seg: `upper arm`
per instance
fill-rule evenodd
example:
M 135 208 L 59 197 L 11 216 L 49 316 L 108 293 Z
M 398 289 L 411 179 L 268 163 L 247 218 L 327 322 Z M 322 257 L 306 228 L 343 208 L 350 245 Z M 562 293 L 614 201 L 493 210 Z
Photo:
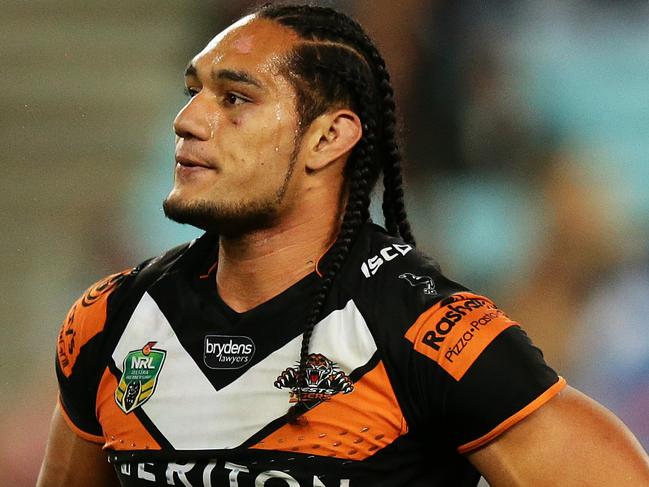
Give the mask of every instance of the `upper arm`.
M 426 311 L 408 331 L 406 335 L 416 353 L 411 356 L 414 400 L 420 407 L 423 428 L 432 428 L 442 434 L 443 440 L 449 447 L 463 453 L 477 449 L 543 405 L 565 386 L 565 382 L 544 362 L 542 354 L 530 341 L 522 329 L 486 297 L 463 292 L 451 295 Z M 430 418 L 436 418 L 431 427 Z
M 115 310 L 114 294 L 133 271 L 128 270 L 107 277 L 92 286 L 73 304 L 62 325 L 57 340 L 57 350 L 55 366 L 59 387 L 60 406 L 75 430 L 82 438 L 99 441 L 104 434 L 96 416 L 96 402 L 99 383 L 110 357 L 105 341 L 108 332 L 109 310 Z
M 105 441 L 102 427 L 96 416 L 96 401 L 98 384 L 105 362 L 100 353 L 106 324 L 109 300 L 118 286 L 132 271 L 128 270 L 108 277 L 91 286 L 72 306 L 62 325 L 58 336 L 55 366 L 59 387 L 59 401 L 53 415 L 48 443 L 38 482 L 38 487 L 75 486 L 97 485 L 101 487 L 119 485 L 114 469 L 108 464 L 107 455 L 101 448 Z
M 567 387 L 557 396 L 526 418 L 483 447 L 468 454 L 468 458 L 493 486 L 573 486 L 577 485 L 600 486 L 634 486 L 649 485 L 649 458 L 635 438 L 622 422 L 602 406 L 574 389 Z
M 108 462 L 106 453 L 102 449 L 101 444 L 84 440 L 75 434 L 66 423 L 60 410 L 60 406 L 56 405 L 51 424 L 48 442 L 45 455 L 37 483 L 37 487 L 85 487 L 91 485 L 99 487 L 114 487 L 120 485 L 113 467 Z

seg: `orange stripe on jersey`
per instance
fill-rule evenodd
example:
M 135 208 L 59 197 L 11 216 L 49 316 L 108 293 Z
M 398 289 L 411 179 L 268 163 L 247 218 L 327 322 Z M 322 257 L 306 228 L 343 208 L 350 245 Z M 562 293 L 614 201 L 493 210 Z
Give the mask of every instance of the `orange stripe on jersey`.
M 107 368 L 100 382 L 97 394 L 96 409 L 96 414 L 99 422 L 102 426 L 106 442 L 103 448 L 115 450 L 160 450 L 161 448 L 142 424 L 134 413 L 125 414 L 118 406 L 113 397 L 118 384 L 117 379 Z
M 453 295 L 437 304 L 422 314 L 404 335 L 413 344 L 415 350 L 436 362 L 458 382 L 487 346 L 504 330 L 518 324 L 511 320 L 486 297 L 468 293 L 462 293 Z
M 66 377 L 70 376 L 80 350 L 88 341 L 102 331 L 105 325 L 107 300 L 110 295 L 125 276 L 132 272 L 132 268 L 110 276 L 94 284 L 76 301 L 69 311 L 59 333 L 57 341 L 57 357 L 60 368 Z
M 97 436 L 86 432 L 77 427 L 71 419 L 65 409 L 59 395 L 58 401 L 59 405 L 59 409 L 63 418 L 73 432 L 78 436 L 85 440 L 95 443 L 104 444 L 105 439 L 101 436 Z
M 505 431 L 531 414 L 538 409 L 561 391 L 566 386 L 566 382 L 563 377 L 559 377 L 559 380 L 533 401 L 522 409 L 498 425 L 486 434 L 477 439 L 457 447 L 457 451 L 462 454 L 469 452 L 484 445 L 497 437 Z
M 257 449 L 286 451 L 345 459 L 362 460 L 382 449 L 407 432 L 406 424 L 383 365 L 380 361 L 377 366 L 354 384 L 354 390 L 348 394 L 340 393 L 310 410 L 302 416 L 306 421 L 302 424 L 286 424 L 252 447 Z

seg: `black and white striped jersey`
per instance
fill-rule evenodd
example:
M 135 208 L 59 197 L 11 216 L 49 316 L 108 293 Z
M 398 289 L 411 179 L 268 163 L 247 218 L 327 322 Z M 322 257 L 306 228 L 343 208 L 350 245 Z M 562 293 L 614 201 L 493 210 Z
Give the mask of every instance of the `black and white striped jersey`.
M 72 307 L 59 333 L 56 364 L 62 410 L 69 425 L 80 437 L 103 444 L 123 486 L 321 486 L 325 487 L 475 485 L 479 476 L 462 454 L 482 446 L 545 403 L 565 386 L 520 328 L 489 300 L 445 278 L 429 258 L 369 222 L 359 235 L 328 296 L 322 318 L 314 328 L 306 374 L 297 376 L 302 332 L 320 276 L 313 272 L 274 298 L 244 313 L 234 312 L 218 297 L 215 281 L 217 239 L 209 234 L 131 269 L 109 277 L 92 286 Z M 309 404 L 300 421 L 292 425 L 284 416 L 299 393 Z

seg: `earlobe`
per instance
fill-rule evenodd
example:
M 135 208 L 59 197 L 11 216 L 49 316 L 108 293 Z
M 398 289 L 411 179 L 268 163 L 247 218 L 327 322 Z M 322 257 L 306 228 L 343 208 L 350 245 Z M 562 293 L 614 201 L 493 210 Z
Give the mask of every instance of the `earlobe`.
M 341 158 L 348 155 L 362 136 L 362 127 L 360 119 L 353 111 L 342 109 L 324 114 L 314 121 L 309 131 L 311 140 L 309 157 L 306 164 L 308 169 L 317 170 L 324 168 Z

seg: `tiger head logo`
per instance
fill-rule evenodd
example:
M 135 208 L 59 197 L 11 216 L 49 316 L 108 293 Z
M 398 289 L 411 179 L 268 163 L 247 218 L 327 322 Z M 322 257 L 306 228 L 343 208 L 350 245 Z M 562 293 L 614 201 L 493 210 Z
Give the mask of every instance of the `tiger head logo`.
M 315 402 L 329 399 L 336 394 L 340 393 L 347 394 L 353 391 L 353 382 L 337 365 L 322 354 L 309 354 L 303 378 L 299 376 L 299 367 L 290 367 L 286 369 L 279 375 L 274 384 L 278 388 L 291 388 L 290 402 L 296 402 L 299 397 L 308 402 Z
M 321 354 L 311 354 L 308 361 L 305 376 L 305 380 L 308 387 L 317 387 L 333 373 L 333 364 Z

